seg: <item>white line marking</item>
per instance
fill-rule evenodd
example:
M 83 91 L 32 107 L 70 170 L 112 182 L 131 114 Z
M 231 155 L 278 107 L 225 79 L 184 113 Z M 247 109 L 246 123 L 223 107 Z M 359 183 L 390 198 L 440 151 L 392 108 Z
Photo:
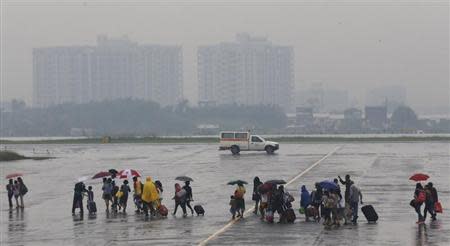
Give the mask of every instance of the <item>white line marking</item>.
M 291 184 L 302 176 L 304 175 L 316 166 L 332 155 L 342 147 L 343 146 L 337 146 L 336 148 L 327 154 L 319 160 L 293 178 L 284 185 L 287 186 Z M 209 236 L 209 237 L 199 243 L 198 245 L 201 246 L 207 245 L 208 242 L 214 239 L 218 236 L 223 233 L 229 228 L 236 223 L 239 219 L 234 219 L 236 220 L 232 220 L 229 222 L 223 227 Z M 251 208 L 244 212 L 244 217 L 250 213 L 254 211 L 254 207 Z

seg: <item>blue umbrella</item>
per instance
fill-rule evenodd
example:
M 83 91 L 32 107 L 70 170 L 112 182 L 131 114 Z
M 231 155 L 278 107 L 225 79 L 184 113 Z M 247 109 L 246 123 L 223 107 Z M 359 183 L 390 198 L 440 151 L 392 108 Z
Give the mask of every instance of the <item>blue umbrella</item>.
M 326 180 L 321 182 L 320 181 L 320 185 L 323 189 L 330 190 L 334 190 L 338 189 L 338 188 L 337 184 L 332 181 Z

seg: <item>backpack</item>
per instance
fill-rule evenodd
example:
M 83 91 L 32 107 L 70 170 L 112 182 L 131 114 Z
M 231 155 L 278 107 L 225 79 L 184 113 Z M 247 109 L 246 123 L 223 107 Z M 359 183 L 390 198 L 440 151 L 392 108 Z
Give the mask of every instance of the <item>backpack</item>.
M 20 192 L 23 197 L 28 191 L 28 189 L 24 183 L 23 185 L 22 183 Z
M 426 198 L 426 193 L 423 191 L 419 191 L 418 195 L 416 199 L 416 200 L 418 203 L 422 203 L 425 202 Z

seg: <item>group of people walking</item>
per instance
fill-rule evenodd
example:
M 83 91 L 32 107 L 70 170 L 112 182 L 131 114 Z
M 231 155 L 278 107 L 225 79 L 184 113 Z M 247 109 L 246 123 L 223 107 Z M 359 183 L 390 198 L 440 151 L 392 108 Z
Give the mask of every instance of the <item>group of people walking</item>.
M 433 221 L 436 220 L 437 212 L 442 212 L 438 198 L 438 194 L 436 188 L 432 185 L 434 184 L 430 182 L 424 186 L 420 183 L 417 183 L 414 193 L 414 197 L 411 201 L 410 204 L 415 210 L 418 216 L 417 224 L 421 224 L 425 222 L 428 213 L 430 213 L 431 218 Z M 422 215 L 421 208 L 424 204 L 424 210 Z
M 347 174 L 344 181 L 339 177 L 333 180 L 336 188 L 323 189 L 319 183 L 315 183 L 315 189 L 310 194 L 304 185 L 302 186 L 300 192 L 300 211 L 305 214 L 306 221 L 312 218 L 316 221 L 320 222 L 323 217 L 325 226 L 330 226 L 335 225 L 339 227 L 343 219 L 345 225 L 346 224 L 351 221 L 355 225 L 358 219 L 358 208 L 359 204 L 363 204 L 362 197 L 362 193 L 355 183 L 351 180 L 350 175 Z M 339 182 L 343 185 L 345 185 L 345 192 L 343 197 L 341 191 L 341 190 Z
M 16 203 L 16 208 L 24 208 L 24 204 L 23 197 L 27 194 L 28 190 L 28 189 L 23 180 L 22 177 L 18 177 L 16 180 L 12 179 L 9 179 L 9 181 L 6 187 L 8 197 L 9 207 L 11 209 L 14 207 L 13 202 L 13 198 L 15 199 Z
M 147 217 L 152 216 L 167 216 L 168 212 L 166 206 L 162 204 L 163 185 L 159 180 L 153 181 L 151 177 L 147 177 L 144 183 L 137 177 L 133 177 L 133 194 L 132 198 L 136 209 L 135 213 L 143 213 Z M 102 199 L 104 200 L 107 213 L 117 213 L 119 212 L 126 213 L 129 195 L 132 191 L 129 185 L 128 180 L 124 180 L 120 187 L 116 183 L 114 175 L 109 178 L 103 178 L 102 191 Z M 193 200 L 192 189 L 190 185 L 190 181 L 185 181 L 183 187 L 178 183 L 175 184 L 175 191 L 172 199 L 175 201 L 175 208 L 172 215 L 176 214 L 178 207 L 181 207 L 184 217 L 187 216 L 186 208 L 190 209 L 191 214 L 194 214 L 194 210 L 199 214 L 204 214 L 203 208 L 192 208 L 191 203 Z M 75 184 L 72 211 L 74 215 L 76 209 L 80 208 L 80 214 L 83 214 L 83 197 L 87 195 L 87 207 L 90 214 L 95 214 L 97 210 L 94 200 L 94 193 L 90 185 L 86 190 L 84 182 L 79 182 Z
M 278 213 L 280 218 L 278 223 L 287 223 L 292 222 L 296 219 L 292 209 L 293 196 L 289 192 L 285 191 L 282 182 L 277 182 L 276 180 L 263 183 L 258 177 L 255 177 L 253 181 L 253 188 L 252 199 L 255 203 L 255 207 L 253 212 L 256 216 L 260 212 L 261 220 L 265 220 L 270 223 L 274 223 L 274 213 Z M 232 219 L 238 218 L 242 218 L 244 216 L 245 204 L 244 196 L 246 191 L 243 183 L 238 183 L 233 195 L 230 198 L 230 211 L 232 215 Z
M 333 180 L 333 185 L 324 188 L 321 183 L 316 183 L 313 191 L 309 192 L 306 186 L 302 185 L 300 189 L 300 206 L 299 213 L 304 214 L 306 222 L 311 220 L 319 222 L 323 219 L 323 225 L 328 226 L 340 226 L 342 222 L 357 224 L 359 204 L 363 204 L 362 193 L 347 173 L 344 180 L 339 176 Z M 295 199 L 291 194 L 284 189 L 283 182 L 272 180 L 264 183 L 256 176 L 253 181 L 253 188 L 252 199 L 255 203 L 254 210 L 255 215 L 260 214 L 260 218 L 270 223 L 274 223 L 274 212 L 279 214 L 279 223 L 292 223 L 296 218 L 292 205 Z M 168 210 L 162 203 L 163 187 L 161 181 L 154 181 L 148 176 L 143 184 L 138 177 L 133 177 L 133 199 L 137 213 L 143 212 L 146 217 L 159 215 L 167 216 Z M 436 188 L 430 182 L 424 186 L 420 182 L 415 185 L 414 198 L 410 203 L 418 215 L 418 223 L 424 223 L 428 212 L 432 220 L 436 220 L 436 213 L 442 211 Z M 115 213 L 120 212 L 126 213 L 129 194 L 132 190 L 128 184 L 128 180 L 124 180 L 121 186 L 116 185 L 115 178 L 103 178 L 102 193 L 102 198 L 105 202 L 106 212 L 111 211 Z M 204 214 L 204 209 L 198 205 L 192 208 L 193 196 L 190 181 L 184 181 L 184 185 L 175 182 L 173 199 L 175 204 L 173 215 L 177 214 L 178 206 L 182 209 L 183 216 L 187 217 L 187 207 L 193 216 L 194 211 L 198 214 Z M 90 185 L 87 190 L 83 182 L 75 183 L 72 211 L 74 214 L 76 208 L 80 208 L 80 213 L 83 214 L 83 196 L 87 196 L 87 207 L 90 214 L 96 213 L 96 206 L 94 200 L 94 193 Z M 246 193 L 245 182 L 237 182 L 236 188 L 229 202 L 232 219 L 244 217 L 245 207 L 244 197 Z M 28 191 L 21 177 L 16 180 L 10 179 L 6 188 L 8 192 L 9 206 L 13 207 L 12 197 L 15 197 L 17 207 L 23 207 L 23 197 Z M 345 192 L 342 196 L 340 184 L 345 186 Z M 366 217 L 370 221 L 364 207 L 362 209 Z M 375 218 L 374 222 L 378 219 L 378 215 L 373 211 Z M 425 206 L 422 214 L 422 205 Z
M 305 215 L 305 220 L 308 221 L 312 218 L 319 223 L 323 217 L 324 225 L 328 226 L 335 225 L 339 226 L 343 219 L 345 224 L 350 221 L 356 224 L 358 217 L 358 204 L 363 204 L 361 191 L 350 178 L 350 175 L 346 175 L 345 180 L 340 179 L 334 179 L 335 187 L 324 189 L 319 182 L 315 184 L 315 189 L 310 193 L 304 184 L 300 189 L 300 207 L 299 212 Z M 291 203 L 296 200 L 290 193 L 285 190 L 283 184 L 275 181 L 261 182 L 260 178 L 255 176 L 253 184 L 253 190 L 252 199 L 255 203 L 254 214 L 260 213 L 262 220 L 272 223 L 274 219 L 274 213 L 279 214 L 279 223 L 286 223 L 293 222 L 296 217 Z M 245 189 L 242 184 L 238 184 L 233 196 L 231 196 L 230 202 L 232 217 L 234 220 L 236 213 L 238 217 L 242 217 L 245 209 L 245 203 L 243 200 L 243 194 L 245 194 Z M 345 193 L 344 198 L 341 194 L 339 182 L 345 186 Z

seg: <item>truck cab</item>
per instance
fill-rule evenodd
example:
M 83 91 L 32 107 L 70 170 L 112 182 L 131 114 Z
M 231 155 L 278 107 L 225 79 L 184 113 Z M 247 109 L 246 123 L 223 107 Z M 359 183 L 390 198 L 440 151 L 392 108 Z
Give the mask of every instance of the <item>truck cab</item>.
M 234 155 L 240 153 L 240 151 L 265 151 L 269 154 L 273 154 L 277 150 L 279 149 L 279 144 L 275 142 L 270 141 L 266 141 L 263 137 L 256 135 L 251 134 L 249 132 L 226 131 L 228 132 L 220 132 L 220 145 L 219 150 L 230 150 Z

